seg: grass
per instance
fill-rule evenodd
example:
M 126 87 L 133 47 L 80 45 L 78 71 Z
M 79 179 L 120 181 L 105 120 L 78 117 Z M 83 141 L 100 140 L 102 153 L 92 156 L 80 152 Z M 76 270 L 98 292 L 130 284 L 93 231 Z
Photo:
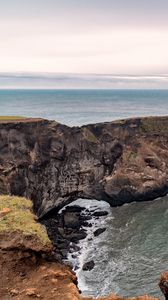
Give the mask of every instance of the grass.
M 143 132 L 148 133 L 166 134 L 168 133 L 168 119 L 164 118 L 145 118 L 141 120 L 141 128 Z
M 50 245 L 51 243 L 49 239 L 46 231 L 44 227 L 40 224 L 35 221 L 35 217 L 33 213 L 32 212 L 32 203 L 31 201 L 21 197 L 12 196 L 8 196 L 4 195 L 6 196 L 0 196 L 0 233 L 19 232 L 24 236 L 32 236 L 30 235 L 36 236 L 37 239 L 45 246 Z M 5 211 L 9 211 L 6 214 Z
M 25 117 L 19 116 L 0 116 L 0 121 L 8 121 L 13 120 L 26 119 Z

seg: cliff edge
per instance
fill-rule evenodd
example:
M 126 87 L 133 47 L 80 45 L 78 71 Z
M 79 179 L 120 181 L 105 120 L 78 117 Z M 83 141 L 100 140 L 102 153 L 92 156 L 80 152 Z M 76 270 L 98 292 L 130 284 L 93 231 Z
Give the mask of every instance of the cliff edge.
M 24 198 L 5 196 L 0 196 L 0 268 L 1 272 L 0 287 L 0 300 L 6 300 L 11 299 L 18 300 L 43 299 L 50 300 L 54 299 L 63 300 L 73 299 L 78 300 L 80 296 L 77 286 L 77 280 L 76 276 L 68 267 L 58 263 L 48 261 L 52 251 L 52 245 L 48 237 L 45 227 L 38 223 L 32 212 L 32 202 Z

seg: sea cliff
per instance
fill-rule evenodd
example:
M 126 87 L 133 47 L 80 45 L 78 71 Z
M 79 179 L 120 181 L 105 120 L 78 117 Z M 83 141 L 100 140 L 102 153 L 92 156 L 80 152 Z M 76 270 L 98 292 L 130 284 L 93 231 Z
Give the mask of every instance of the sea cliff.
M 0 194 L 7 194 L 23 196 L 33 200 L 34 210 L 39 217 L 46 215 L 49 211 L 53 210 L 57 211 L 64 206 L 78 198 L 94 199 L 107 201 L 111 206 L 115 206 L 134 201 L 142 201 L 151 200 L 167 194 L 168 190 L 168 117 L 148 117 L 122 120 L 113 122 L 87 125 L 80 127 L 71 127 L 52 121 L 40 119 L 1 120 L 0 125 Z

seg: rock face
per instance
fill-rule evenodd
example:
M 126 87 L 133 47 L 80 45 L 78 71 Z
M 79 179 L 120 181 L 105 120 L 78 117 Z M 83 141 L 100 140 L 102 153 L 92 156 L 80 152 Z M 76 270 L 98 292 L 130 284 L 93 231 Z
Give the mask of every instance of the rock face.
M 80 127 L 70 127 L 51 121 L 36 119 L 37 120 L 0 122 L 0 193 L 24 196 L 33 200 L 35 212 L 41 217 L 54 208 L 57 211 L 64 206 L 78 198 L 84 198 L 102 200 L 107 201 L 111 206 L 115 206 L 134 201 L 150 200 L 167 194 L 168 188 L 168 117 L 152 117 L 148 118 L 140 118 L 124 120 L 116 122 L 89 125 Z

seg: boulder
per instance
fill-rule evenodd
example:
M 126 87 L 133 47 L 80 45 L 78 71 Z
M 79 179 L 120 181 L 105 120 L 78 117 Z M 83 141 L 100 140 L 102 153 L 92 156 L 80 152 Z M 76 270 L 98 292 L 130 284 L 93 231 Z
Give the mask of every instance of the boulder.
M 99 228 L 94 232 L 94 236 L 97 237 L 98 236 L 105 231 L 106 231 L 106 228 Z
M 96 217 L 104 216 L 108 215 L 108 212 L 106 211 L 95 211 L 92 215 Z
M 85 263 L 82 268 L 83 271 L 89 271 L 93 269 L 95 265 L 94 261 L 92 260 L 90 261 Z

